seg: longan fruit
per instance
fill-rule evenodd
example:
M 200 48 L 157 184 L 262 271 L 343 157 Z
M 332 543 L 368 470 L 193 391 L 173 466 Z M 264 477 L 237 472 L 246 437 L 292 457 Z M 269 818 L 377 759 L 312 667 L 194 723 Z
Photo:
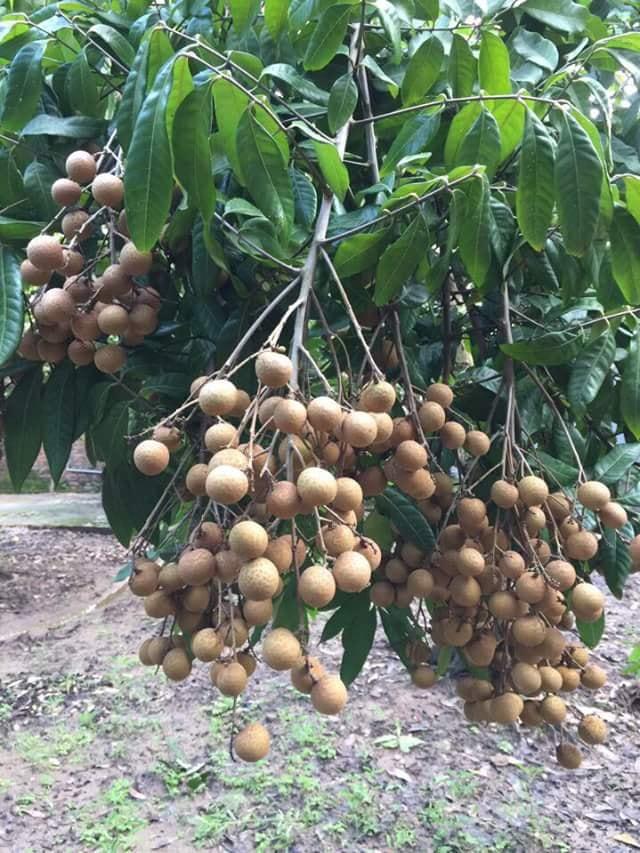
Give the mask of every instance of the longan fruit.
M 395 600 L 395 590 L 393 585 L 387 581 L 379 581 L 372 584 L 370 588 L 370 600 L 376 607 L 387 608 L 391 606 Z M 416 595 L 413 591 L 411 595 Z
M 307 410 L 303 403 L 292 399 L 282 399 L 275 408 L 273 414 L 273 424 L 276 429 L 285 434 L 300 434 L 304 427 L 307 419 Z
M 209 473 L 208 466 L 203 463 L 197 463 L 191 466 L 187 472 L 185 480 L 185 485 L 188 491 L 195 497 L 202 497 L 206 495 L 206 483 Z
M 369 585 L 371 578 L 371 567 L 366 557 L 354 551 L 346 551 L 339 555 L 336 559 L 334 566 L 333 573 L 336 584 L 339 589 L 345 592 L 360 592 Z
M 573 590 L 571 600 L 571 608 L 577 617 L 582 620 L 587 622 L 596 621 L 599 617 L 603 609 L 605 601 L 602 593 L 594 585 L 585 582 L 577 585 Z
M 138 650 L 138 657 L 141 663 L 145 666 L 149 666 L 153 665 L 153 664 L 149 656 L 149 647 L 153 639 L 149 638 L 143 641 Z
M 460 574 L 469 577 L 477 577 L 482 574 L 486 566 L 484 558 L 475 548 L 463 547 L 458 553 L 456 559 L 456 568 Z
M 129 587 L 132 593 L 137 596 L 146 596 L 155 591 L 158 586 L 158 569 L 155 563 L 146 559 L 139 559 L 135 561 L 133 572 L 129 579 Z
M 324 667 L 318 659 L 312 656 L 308 656 L 303 659 L 291 669 L 291 682 L 293 687 L 300 692 L 309 695 L 315 683 L 326 674 Z
M 34 285 L 43 285 L 47 283 L 51 276 L 51 270 L 43 270 L 38 268 L 26 257 L 21 263 L 20 268 L 21 278 L 24 283 Z
M 555 492 L 550 494 L 547 502 L 547 506 L 552 517 L 559 522 L 571 515 L 572 507 L 570 500 L 561 492 Z
M 174 601 L 167 593 L 161 590 L 157 590 L 144 598 L 144 608 L 147 615 L 153 618 L 163 618 L 175 614 L 176 608 Z
M 266 500 L 267 511 L 276 518 L 283 519 L 291 519 L 303 511 L 302 501 L 295 484 L 288 481 L 278 481 L 274 485 Z
M 598 548 L 598 540 L 592 533 L 583 530 L 569 536 L 565 543 L 565 552 L 571 559 L 580 560 L 590 560 L 597 554 Z
M 64 215 L 61 222 L 61 230 L 66 240 L 70 241 L 75 239 L 80 242 L 85 240 L 90 237 L 93 229 L 89 221 L 90 217 L 86 211 L 82 210 L 72 210 Z M 65 261 L 63 252 L 63 266 Z
M 479 530 L 485 522 L 486 516 L 486 507 L 483 501 L 477 498 L 464 498 L 457 504 L 457 512 L 459 524 L 468 532 L 467 528 L 471 530 Z
M 218 688 L 223 695 L 231 697 L 239 696 L 243 692 L 246 687 L 248 679 L 247 672 L 241 664 L 236 662 L 231 662 L 223 666 L 217 671 L 215 683 Z
M 299 594 L 305 604 L 318 609 L 327 605 L 333 600 L 336 590 L 336 583 L 332 574 L 327 568 L 321 565 L 311 565 L 305 569 L 300 578 L 298 589 Z
M 107 335 L 123 335 L 128 330 L 129 324 L 129 314 L 126 309 L 118 305 L 109 305 L 100 312 L 97 319 L 97 323 L 100 330 Z
M 366 386 L 363 390 L 360 396 L 360 402 L 365 411 L 380 413 L 387 413 L 392 409 L 396 399 L 396 394 L 395 389 L 392 384 L 386 381 L 379 381 Z
M 466 435 L 464 446 L 465 450 L 473 457 L 478 457 L 486 455 L 489 451 L 491 443 L 489 436 L 483 432 L 478 430 L 471 430 Z
M 241 593 L 249 600 L 260 601 L 270 599 L 276 594 L 280 581 L 280 577 L 276 566 L 268 559 L 264 557 L 257 557 L 242 565 L 238 578 L 238 585 Z
M 257 358 L 255 364 L 255 370 L 258 380 L 269 388 L 280 388 L 286 386 L 290 380 L 292 375 L 293 367 L 291 360 L 285 354 L 274 352 L 262 352 Z
M 608 733 L 608 728 L 605 722 L 601 718 L 596 715 L 591 714 L 583 717 L 578 726 L 578 736 L 586 743 L 592 745 L 599 745 L 606 741 Z
M 599 511 L 599 518 L 604 527 L 611 529 L 619 529 L 627 523 L 628 517 L 626 510 L 619 503 L 612 501 L 608 501 Z
M 451 599 L 457 604 L 464 607 L 471 607 L 477 605 L 481 598 L 482 592 L 479 583 L 472 577 L 465 577 L 461 575 L 454 578 L 451 582 L 449 587 L 451 595 Z
M 207 381 L 200 389 L 198 393 L 198 403 L 203 412 L 211 416 L 221 416 L 230 412 L 234 408 L 237 388 L 230 380 L 220 379 Z
M 446 413 L 443 407 L 438 403 L 434 401 L 426 401 L 420 407 L 418 411 L 418 417 L 423 429 L 426 433 L 439 432 L 446 423 Z
M 165 656 L 171 647 L 171 641 L 169 637 L 157 637 L 152 639 L 151 639 L 147 647 L 147 656 L 151 663 L 151 665 L 160 666 Z
M 243 616 L 248 626 L 262 626 L 268 624 L 272 617 L 273 613 L 273 606 L 271 598 L 259 601 L 253 600 L 246 600 L 243 605 Z
M 538 669 L 534 666 L 528 663 L 518 662 L 513 667 L 510 674 L 514 686 L 521 694 L 528 695 L 534 695 L 540 691 L 542 684 L 542 679 Z
M 539 710 L 544 721 L 552 725 L 560 725 L 567 718 L 567 707 L 565 702 L 560 696 L 548 696 L 541 702 Z
M 377 434 L 377 425 L 375 419 L 370 415 L 365 412 L 353 411 L 346 415 L 342 423 L 341 431 L 343 440 L 355 448 L 362 448 L 370 445 L 375 441 Z
M 430 498 L 435 492 L 436 487 L 433 477 L 429 471 L 423 468 L 413 471 L 408 471 L 396 468 L 394 469 L 394 479 L 399 488 L 411 497 L 417 500 L 424 500 Z
M 573 692 L 580 686 L 581 682 L 580 674 L 579 670 L 570 668 L 565 666 L 558 666 L 557 670 L 562 679 L 562 692 Z
M 425 664 L 421 664 L 411 671 L 411 679 L 413 684 L 420 689 L 428 689 L 435 685 L 438 679 L 437 673 L 429 666 Z
M 515 551 L 509 550 L 505 551 L 498 562 L 498 568 L 505 577 L 516 580 L 524 573 L 526 566 L 523 557 Z
M 372 449 L 381 452 L 385 452 L 391 446 L 390 441 L 394 428 L 394 422 L 390 415 L 386 413 L 373 412 L 369 413 L 376 423 L 376 430 L 377 428 L 375 443 L 371 445 Z
M 599 511 L 610 501 L 611 497 L 610 491 L 606 485 L 596 481 L 588 481 L 577 487 L 577 498 L 585 507 L 594 511 Z
M 466 431 L 462 425 L 454 421 L 447 421 L 439 433 L 441 442 L 443 447 L 450 450 L 460 449 L 464 444 L 466 439 Z
M 191 613 L 201 613 L 206 610 L 210 602 L 210 590 L 208 586 L 201 585 L 189 587 L 184 593 L 181 600 L 182 607 L 187 611 Z
M 100 334 L 100 330 L 97 321 L 97 315 L 92 311 L 85 313 L 79 313 L 72 317 L 71 322 L 71 329 L 76 338 L 85 341 L 94 341 Z
M 85 366 L 92 363 L 94 359 L 95 350 L 92 343 L 76 340 L 72 340 L 67 347 L 67 355 L 72 363 L 78 366 Z
M 362 487 L 357 481 L 351 477 L 342 476 L 336 479 L 337 492 L 332 502 L 332 506 L 340 512 L 355 511 L 361 506 L 364 498 Z
M 273 669 L 279 671 L 290 670 L 297 662 L 301 655 L 300 643 L 292 632 L 285 628 L 273 628 L 262 641 L 262 653 L 264 661 Z
M 311 690 L 311 701 L 315 709 L 321 714 L 332 715 L 338 714 L 344 708 L 348 697 L 347 690 L 343 682 L 337 676 L 331 675 L 324 675 L 314 684 Z
M 224 645 L 219 635 L 213 628 L 209 627 L 197 631 L 193 636 L 191 642 L 193 654 L 199 660 L 205 662 L 210 662 L 218 658 L 223 650 Z
M 249 490 L 249 481 L 245 473 L 237 468 L 227 465 L 220 465 L 209 472 L 205 485 L 207 495 L 216 502 L 226 506 L 236 503 L 246 496 Z
M 496 505 L 503 509 L 510 509 L 515 506 L 519 498 L 518 488 L 505 480 L 497 480 L 492 485 L 490 494 L 491 498 Z
M 123 367 L 126 361 L 126 352 L 122 347 L 113 344 L 109 344 L 99 348 L 94 355 L 94 362 L 97 369 L 104 373 L 109 374 L 115 373 Z
M 530 648 L 540 645 L 543 641 L 547 630 L 545 625 L 539 617 L 535 615 L 519 616 L 514 620 L 512 627 L 513 636 L 516 641 L 523 646 Z
M 575 769 L 579 768 L 582 762 L 582 754 L 579 748 L 573 744 L 569 743 L 562 743 L 556 747 L 556 758 L 559 764 L 566 769 Z
M 481 667 L 487 666 L 493 661 L 497 646 L 497 641 L 494 633 L 482 633 L 476 638 L 469 642 L 464 649 L 465 655 L 473 665 Z
M 160 442 L 166 446 L 170 453 L 177 451 L 180 447 L 182 442 L 182 434 L 178 428 L 159 425 L 154 428 L 152 435 L 153 439 Z
M 148 439 L 139 443 L 134 450 L 133 459 L 135 467 L 142 473 L 147 476 L 156 476 L 162 473 L 168 466 L 170 459 L 170 454 L 168 448 L 160 442 L 152 439 Z
M 442 406 L 445 409 L 449 408 L 453 401 L 454 396 L 450 387 L 443 383 L 434 383 L 427 388 L 426 397 L 427 401 L 435 402 Z
M 53 200 L 61 206 L 70 206 L 76 204 L 79 200 L 82 194 L 82 190 L 78 183 L 67 178 L 60 178 L 53 183 L 51 187 L 51 195 Z
M 82 185 L 91 183 L 96 175 L 96 163 L 93 156 L 87 152 L 82 150 L 76 150 L 68 156 L 65 163 L 65 167 L 68 177 L 72 180 Z
M 236 553 L 242 560 L 252 560 L 263 555 L 268 545 L 269 539 L 266 531 L 262 525 L 250 520 L 237 522 L 230 531 L 228 540 L 230 549 Z
M 343 415 L 340 405 L 334 400 L 327 396 L 321 396 L 311 400 L 307 407 L 307 419 L 310 425 L 315 429 L 322 432 L 331 433 L 341 423 Z
M 124 186 L 123 182 L 119 177 L 107 173 L 103 173 L 96 176 L 92 183 L 91 190 L 94 199 L 99 205 L 103 205 L 115 209 L 121 207 L 124 196 Z
M 412 472 L 422 468 L 427 464 L 428 458 L 427 451 L 424 446 L 413 440 L 404 440 L 397 447 L 393 459 L 395 465 L 405 470 Z
M 514 693 L 508 692 L 490 699 L 490 713 L 491 721 L 503 724 L 510 724 L 516 722 L 520 716 L 524 708 L 524 703 L 521 697 Z
M 132 242 L 127 242 L 122 248 L 118 259 L 120 267 L 125 274 L 132 277 L 146 275 L 151 269 L 153 262 L 153 254 L 149 251 L 139 251 Z
M 220 422 L 209 427 L 205 433 L 204 440 L 206 448 L 211 452 L 214 453 L 221 449 L 231 446 L 236 441 L 236 428 L 231 424 L 224 422 Z
M 164 657 L 162 663 L 162 667 L 165 674 L 171 681 L 182 681 L 186 679 L 191 672 L 191 661 L 186 651 L 181 648 L 173 648 L 168 651 Z
M 522 601 L 532 604 L 540 602 L 544 598 L 546 587 L 546 583 L 544 577 L 536 572 L 529 571 L 522 574 L 516 582 L 515 587 L 516 596 Z
M 270 735 L 266 728 L 260 723 L 251 723 L 243 728 L 235 737 L 233 743 L 233 749 L 238 758 L 244 761 L 253 763 L 261 760 L 267 756 L 270 748 Z
M 58 363 L 62 361 L 66 354 L 66 347 L 64 343 L 55 343 L 40 339 L 37 343 L 37 350 L 38 360 L 53 363 Z
M 330 504 L 335 500 L 338 490 L 336 479 L 330 471 L 317 467 L 310 467 L 304 469 L 300 474 L 296 483 L 296 487 L 301 500 L 306 504 L 312 507 Z
M 216 570 L 216 560 L 209 550 L 203 548 L 195 548 L 183 552 L 178 561 L 178 573 L 181 580 L 184 585 L 195 586 L 202 585 L 213 578 Z
M 544 480 L 536 476 L 531 475 L 523 477 L 517 484 L 519 496 L 526 507 L 543 505 L 549 496 L 549 490 L 547 485 Z
M 151 334 L 156 330 L 158 323 L 157 311 L 149 305 L 143 304 L 135 304 L 129 312 L 129 324 L 130 332 L 139 335 L 143 337 Z
M 36 305 L 35 313 L 37 318 L 43 323 L 48 325 L 68 322 L 74 314 L 76 309 L 74 300 L 68 292 L 60 288 L 54 288 L 45 292 Z
M 562 689 L 563 683 L 561 674 L 554 668 L 550 666 L 541 666 L 538 671 L 541 678 L 541 689 L 548 693 L 557 693 Z
M 602 688 L 608 679 L 606 673 L 601 667 L 596 664 L 591 663 L 586 666 L 581 675 L 581 683 L 583 687 L 593 690 Z

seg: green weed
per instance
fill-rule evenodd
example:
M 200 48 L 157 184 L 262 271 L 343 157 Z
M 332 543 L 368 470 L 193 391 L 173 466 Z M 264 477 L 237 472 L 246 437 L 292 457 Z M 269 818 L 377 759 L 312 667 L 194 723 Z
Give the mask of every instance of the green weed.
M 134 835 L 147 825 L 147 821 L 138 814 L 138 804 L 130 798 L 131 781 L 126 779 L 117 779 L 104 795 L 82 809 L 79 814 L 79 839 L 93 850 L 102 853 L 117 853 L 134 849 Z

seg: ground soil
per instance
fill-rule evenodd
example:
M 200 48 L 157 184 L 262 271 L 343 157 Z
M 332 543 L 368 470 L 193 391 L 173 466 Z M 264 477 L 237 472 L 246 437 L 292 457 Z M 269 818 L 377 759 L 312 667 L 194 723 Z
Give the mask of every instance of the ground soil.
M 233 764 L 227 751 L 230 704 L 213 691 L 204 664 L 185 682 L 175 686 L 137 662 L 136 649 L 157 626 L 141 615 L 141 604 L 126 593 L 113 595 L 112 580 L 126 555 L 110 536 L 93 533 L 0 527 L 0 851 L 189 851 L 199 849 L 234 851 L 457 851 L 628 851 L 640 848 L 640 801 L 637 795 L 640 770 L 640 692 L 637 681 L 621 674 L 632 646 L 640 641 L 640 576 L 632 576 L 624 602 L 608 601 L 607 633 L 594 657 L 611 673 L 607 687 L 595 695 L 575 694 L 574 706 L 581 712 L 596 710 L 611 726 L 609 745 L 591 751 L 579 772 L 562 771 L 553 761 L 553 739 L 545 733 L 523 734 L 516 729 L 472 726 L 464 720 L 450 681 L 441 681 L 432 691 L 417 691 L 380 637 L 371 660 L 351 690 L 347 710 L 338 718 L 320 718 L 305 698 L 291 689 L 286 676 L 258 670 L 240 710 L 241 720 L 264 720 L 274 736 L 271 757 L 257 766 Z M 338 667 L 340 643 L 332 640 L 319 651 L 330 666 Z

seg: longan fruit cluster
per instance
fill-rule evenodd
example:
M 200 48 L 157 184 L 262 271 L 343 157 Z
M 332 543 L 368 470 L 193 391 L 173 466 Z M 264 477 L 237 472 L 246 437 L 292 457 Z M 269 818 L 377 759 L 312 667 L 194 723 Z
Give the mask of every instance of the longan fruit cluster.
M 79 367 L 93 363 L 103 373 L 115 373 L 125 365 L 128 348 L 136 346 L 156 330 L 161 302 L 158 291 L 139 280 L 150 272 L 153 261 L 151 252 L 139 252 L 129 239 L 124 210 L 115 216 L 122 206 L 124 191 L 122 178 L 109 173 L 98 173 L 94 155 L 82 150 L 71 152 L 66 161 L 67 177 L 56 180 L 51 189 L 52 197 L 65 211 L 60 220 L 58 234 L 43 234 L 32 239 L 27 245 L 26 258 L 21 265 L 23 284 L 41 288 L 29 299 L 33 323 L 20 342 L 19 353 L 28 360 L 58 363 L 67 357 Z M 107 217 L 111 217 L 112 247 L 104 256 L 92 257 L 94 237 L 106 237 Z

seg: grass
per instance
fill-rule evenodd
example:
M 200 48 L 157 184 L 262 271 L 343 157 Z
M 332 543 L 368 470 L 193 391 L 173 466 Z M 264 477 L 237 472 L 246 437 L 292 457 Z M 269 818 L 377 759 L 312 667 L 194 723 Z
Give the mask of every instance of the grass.
M 76 763 L 82 760 L 84 751 L 94 739 L 94 733 L 90 728 L 84 727 L 73 729 L 67 729 L 62 726 L 58 726 L 42 735 L 25 732 L 17 734 L 14 741 L 17 753 L 26 761 L 35 767 L 46 768 L 59 763 L 60 758 L 66 758 Z
M 78 811 L 76 816 L 79 840 L 92 849 L 101 853 L 116 853 L 135 849 L 135 834 L 146 826 L 148 821 L 139 814 L 140 804 L 130 797 L 132 782 L 124 777 L 113 782 L 106 793 Z

